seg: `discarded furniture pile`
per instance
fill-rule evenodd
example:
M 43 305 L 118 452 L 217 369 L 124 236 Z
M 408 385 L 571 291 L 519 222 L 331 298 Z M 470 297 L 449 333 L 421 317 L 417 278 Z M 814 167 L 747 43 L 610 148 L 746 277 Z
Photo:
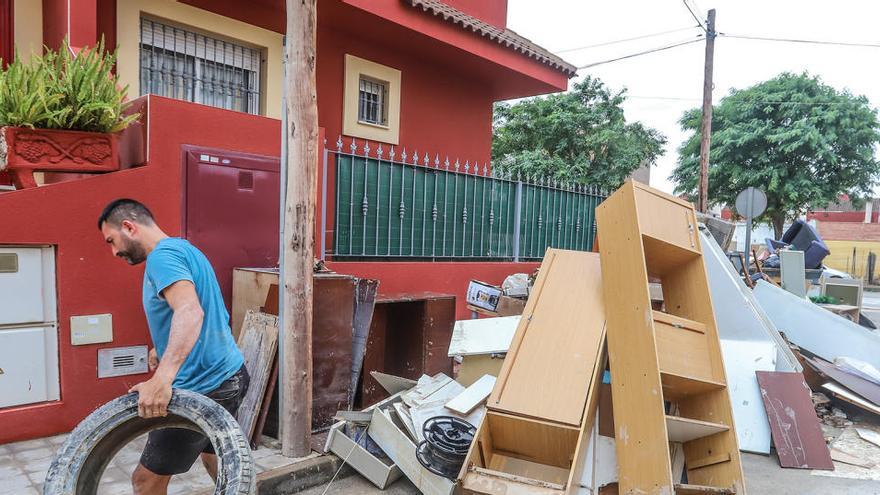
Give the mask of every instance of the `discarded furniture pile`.
M 750 287 L 687 201 L 629 181 L 596 209 L 600 253 L 548 249 L 520 315 L 456 321 L 445 354 L 459 361 L 457 372 L 425 373 L 418 379 L 373 371 L 370 376 L 387 395 L 362 411 L 338 411 L 325 447 L 381 489 L 406 476 L 424 495 L 471 494 L 745 494 L 747 490 L 741 452 L 778 456 L 780 467 L 817 470 L 813 473 L 880 479 L 880 343 L 879 334 L 762 279 Z M 503 292 L 487 284 L 480 284 L 484 302 L 497 303 Z

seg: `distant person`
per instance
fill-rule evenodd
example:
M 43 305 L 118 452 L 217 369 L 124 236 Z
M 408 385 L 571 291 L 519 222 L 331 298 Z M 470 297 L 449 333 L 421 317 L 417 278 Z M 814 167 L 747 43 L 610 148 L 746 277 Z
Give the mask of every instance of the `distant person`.
M 134 385 L 128 392 L 138 392 L 138 415 L 144 418 L 166 417 L 173 387 L 201 393 L 212 399 L 234 415 L 243 399 L 249 384 L 249 378 L 242 355 L 235 342 L 229 326 L 229 319 L 214 271 L 204 254 L 186 240 L 170 237 L 163 232 L 146 206 L 132 199 L 118 199 L 106 205 L 98 220 L 98 227 L 114 254 L 133 266 L 145 262 L 142 301 L 154 346 L 149 353 L 149 369 L 155 372 L 149 380 Z M 216 480 L 217 468 L 216 456 L 208 438 L 200 433 L 181 428 L 165 428 L 151 431 L 139 464 L 132 474 L 132 484 L 135 495 L 166 495 L 171 476 L 187 472 L 200 455 L 209 474 Z

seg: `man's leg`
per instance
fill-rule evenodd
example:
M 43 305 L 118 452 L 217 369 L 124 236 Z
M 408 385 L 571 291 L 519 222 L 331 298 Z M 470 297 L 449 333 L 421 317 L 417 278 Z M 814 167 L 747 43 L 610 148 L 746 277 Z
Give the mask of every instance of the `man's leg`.
M 141 464 L 138 464 L 132 475 L 131 481 L 134 495 L 167 495 L 167 488 L 171 478 L 171 475 L 160 475 L 152 472 Z
M 216 482 L 217 478 L 217 459 L 215 454 L 211 454 L 202 452 L 200 456 L 203 464 L 206 470 L 213 480 Z

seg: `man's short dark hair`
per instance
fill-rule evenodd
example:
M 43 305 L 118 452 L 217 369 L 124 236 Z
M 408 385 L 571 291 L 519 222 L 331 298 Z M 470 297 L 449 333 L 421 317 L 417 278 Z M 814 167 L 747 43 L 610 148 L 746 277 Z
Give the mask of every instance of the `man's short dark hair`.
M 145 225 L 152 225 L 155 223 L 153 215 L 145 205 L 135 200 L 126 198 L 120 198 L 109 203 L 103 210 L 97 222 L 98 229 L 101 230 L 105 222 L 112 226 L 117 227 L 121 225 L 122 221 L 127 220 Z

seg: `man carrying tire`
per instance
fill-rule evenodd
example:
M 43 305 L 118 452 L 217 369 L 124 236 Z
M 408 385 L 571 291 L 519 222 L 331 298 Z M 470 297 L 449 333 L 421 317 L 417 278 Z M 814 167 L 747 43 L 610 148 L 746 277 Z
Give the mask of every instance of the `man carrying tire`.
M 151 379 L 134 385 L 128 392 L 138 392 L 138 414 L 146 419 L 167 416 L 167 407 L 172 395 L 172 387 L 204 394 L 225 408 L 234 416 L 247 390 L 249 380 L 243 357 L 234 340 L 229 325 L 229 319 L 214 271 L 204 254 L 186 240 L 170 237 L 163 232 L 146 206 L 132 199 L 117 199 L 106 206 L 99 217 L 98 226 L 113 253 L 133 266 L 145 262 L 142 301 L 154 346 L 149 355 L 149 369 L 155 372 Z M 167 428 L 151 431 L 139 464 L 132 474 L 132 484 L 135 495 L 166 494 L 171 477 L 188 471 L 200 455 L 209 474 L 216 480 L 217 460 L 208 438 L 200 433 L 185 429 Z

